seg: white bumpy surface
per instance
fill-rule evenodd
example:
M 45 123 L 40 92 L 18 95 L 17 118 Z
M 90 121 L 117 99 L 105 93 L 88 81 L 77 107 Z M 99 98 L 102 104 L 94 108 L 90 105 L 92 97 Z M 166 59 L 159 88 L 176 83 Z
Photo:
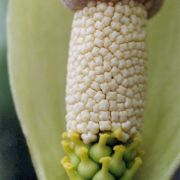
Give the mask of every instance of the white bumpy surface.
M 126 0 L 114 3 L 98 2 L 89 2 L 88 5 L 81 10 L 76 11 L 73 20 L 69 52 L 68 64 L 67 85 L 66 89 L 67 131 L 80 133 L 84 143 L 90 143 L 96 140 L 99 132 L 109 131 L 113 131 L 121 127 L 124 133 L 124 141 L 126 141 L 134 136 L 139 131 L 143 117 L 144 105 L 144 99 L 146 75 L 146 67 L 147 57 L 145 41 L 146 37 L 146 33 L 147 13 L 143 5 L 133 1 Z

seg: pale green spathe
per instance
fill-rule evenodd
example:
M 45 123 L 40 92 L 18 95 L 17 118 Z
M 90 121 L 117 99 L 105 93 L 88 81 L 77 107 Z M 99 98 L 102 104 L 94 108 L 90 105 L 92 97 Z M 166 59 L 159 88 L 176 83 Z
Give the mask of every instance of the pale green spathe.
M 9 48 L 9 70 L 11 81 L 11 85 L 17 110 L 31 153 L 32 157 L 39 179 L 43 180 L 45 179 L 49 180 L 66 179 L 64 171 L 60 164 L 60 159 L 63 151 L 60 145 L 60 135 L 64 128 L 64 119 L 65 114 L 64 105 L 65 78 L 66 70 L 66 64 L 68 45 L 68 40 L 70 33 L 71 20 L 72 14 L 67 10 L 56 0 L 11 0 L 9 8 L 8 36 Z M 180 85 L 179 81 L 180 73 L 180 53 L 179 49 L 180 43 L 180 10 L 180 2 L 176 0 L 166 1 L 164 8 L 149 24 L 149 36 L 148 40 L 149 46 L 149 81 L 146 105 L 145 124 L 143 129 L 144 133 L 143 145 L 146 152 L 142 169 L 139 173 L 138 180 L 168 180 L 178 165 L 179 161 L 177 158 L 180 151 Z
M 12 89 L 17 110 L 22 125 L 23 131 L 27 139 L 27 140 L 36 170 L 40 179 L 55 180 L 64 176 L 65 173 L 62 169 L 60 162 L 62 151 L 60 148 L 60 137 L 64 127 L 64 93 L 66 68 L 65 68 L 68 46 L 68 40 L 70 29 L 70 20 L 68 11 L 61 7 L 57 0 L 16 0 L 18 1 L 11 0 L 9 8 L 9 21 L 8 25 L 9 35 L 9 65 L 11 80 Z
M 154 180 L 168 180 L 180 163 L 180 89 L 180 50 L 179 52 L 180 44 L 180 10 L 179 12 L 180 5 L 180 1 L 174 0 L 167 0 L 164 5 L 161 12 L 150 21 L 149 26 L 149 35 L 148 39 L 149 47 L 149 64 L 147 96 L 145 119 L 143 132 L 144 141 L 144 146 L 146 153 L 143 166 L 139 173 L 140 175 L 139 179 Z

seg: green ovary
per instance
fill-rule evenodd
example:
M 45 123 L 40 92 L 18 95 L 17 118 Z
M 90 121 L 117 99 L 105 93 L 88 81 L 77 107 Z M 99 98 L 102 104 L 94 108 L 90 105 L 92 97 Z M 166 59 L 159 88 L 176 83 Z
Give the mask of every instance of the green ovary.
M 118 146 L 114 146 L 114 154 L 112 155 L 112 159 L 110 163 L 109 168 L 112 173 L 113 174 L 117 177 L 120 177 L 123 173 L 125 171 L 126 167 L 125 163 L 123 159 L 123 155 L 125 150 L 124 146 L 120 145 L 116 145 Z
M 102 163 L 102 167 L 100 171 L 93 177 L 93 180 L 101 180 L 99 179 L 108 180 L 115 180 L 115 176 L 114 178 L 113 175 L 107 170 L 109 170 L 109 166 L 111 159 L 110 157 L 103 157 L 102 159 L 101 157 L 100 163 Z
M 79 149 L 78 154 L 81 160 L 81 161 L 78 166 L 78 173 L 85 179 L 92 179 L 94 175 L 98 170 L 99 168 L 98 164 L 94 162 L 94 161 L 89 158 L 88 153 L 88 149 L 84 147 L 80 148 Z
M 68 136 L 63 133 L 63 139 L 62 144 L 67 155 L 63 159 L 61 162 L 66 171 L 68 175 L 70 180 L 102 180 L 100 179 L 107 180 L 131 180 L 135 175 L 142 163 L 142 161 L 140 157 L 141 151 L 139 150 L 139 146 L 141 142 L 141 138 L 140 135 L 135 136 L 132 140 L 126 143 L 121 142 L 115 135 L 117 133 L 108 133 L 104 132 L 104 133 L 99 134 L 99 139 L 95 142 L 87 145 L 83 143 L 78 133 L 72 133 Z
M 102 157 L 108 156 L 110 155 L 112 151 L 111 147 L 110 147 L 106 145 L 107 141 L 108 140 L 110 136 L 107 134 L 100 134 L 99 142 L 94 144 L 90 149 L 90 156 L 95 162 L 99 162 Z

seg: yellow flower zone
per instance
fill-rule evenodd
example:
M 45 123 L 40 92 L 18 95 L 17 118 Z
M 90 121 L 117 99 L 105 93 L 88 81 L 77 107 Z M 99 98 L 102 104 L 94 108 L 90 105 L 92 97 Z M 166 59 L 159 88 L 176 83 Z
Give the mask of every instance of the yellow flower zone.
M 75 11 L 74 19 L 73 19 L 68 62 L 67 87 L 66 86 L 67 133 L 63 134 L 64 140 L 62 143 L 64 148 L 68 155 L 61 161 L 67 172 L 71 180 L 81 179 L 106 180 L 116 179 L 127 180 L 132 178 L 142 162 L 139 156 L 140 153 L 137 148 L 141 141 L 139 134 L 143 118 L 146 77 L 146 64 L 147 60 L 146 43 L 145 44 L 146 36 L 147 10 L 143 4 L 130 0 L 123 0 L 116 2 L 89 1 L 84 8 Z

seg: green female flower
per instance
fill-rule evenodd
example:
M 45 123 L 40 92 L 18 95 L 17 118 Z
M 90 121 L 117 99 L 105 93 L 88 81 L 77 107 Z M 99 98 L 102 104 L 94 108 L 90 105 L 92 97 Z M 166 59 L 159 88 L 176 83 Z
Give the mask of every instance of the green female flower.
M 141 2 L 132 0 L 124 0 L 120 1 L 89 1 L 85 3 L 77 2 L 79 4 L 69 8 L 75 9 L 75 13 L 72 25 L 72 29 L 69 52 L 66 94 L 66 107 L 67 113 L 66 117 L 67 125 L 67 137 L 64 143 L 72 144 L 72 150 L 64 148 L 70 158 L 66 162 L 61 161 L 66 170 L 67 164 L 71 164 L 78 175 L 84 179 L 105 179 L 109 180 L 114 179 L 130 180 L 138 169 L 142 163 L 138 147 L 141 141 L 140 133 L 144 110 L 144 103 L 146 79 L 147 47 L 146 49 L 146 32 L 147 20 L 154 12 L 151 8 L 158 2 L 154 1 L 145 1 Z M 77 177 L 68 176 L 73 180 Z M 64 1 L 68 5 L 70 1 Z M 74 136 L 79 137 L 74 140 Z M 98 164 L 102 162 L 102 167 Z M 98 168 L 102 169 L 98 172 Z M 76 162 L 73 158 L 76 157 Z M 78 162 L 77 158 L 81 159 Z

